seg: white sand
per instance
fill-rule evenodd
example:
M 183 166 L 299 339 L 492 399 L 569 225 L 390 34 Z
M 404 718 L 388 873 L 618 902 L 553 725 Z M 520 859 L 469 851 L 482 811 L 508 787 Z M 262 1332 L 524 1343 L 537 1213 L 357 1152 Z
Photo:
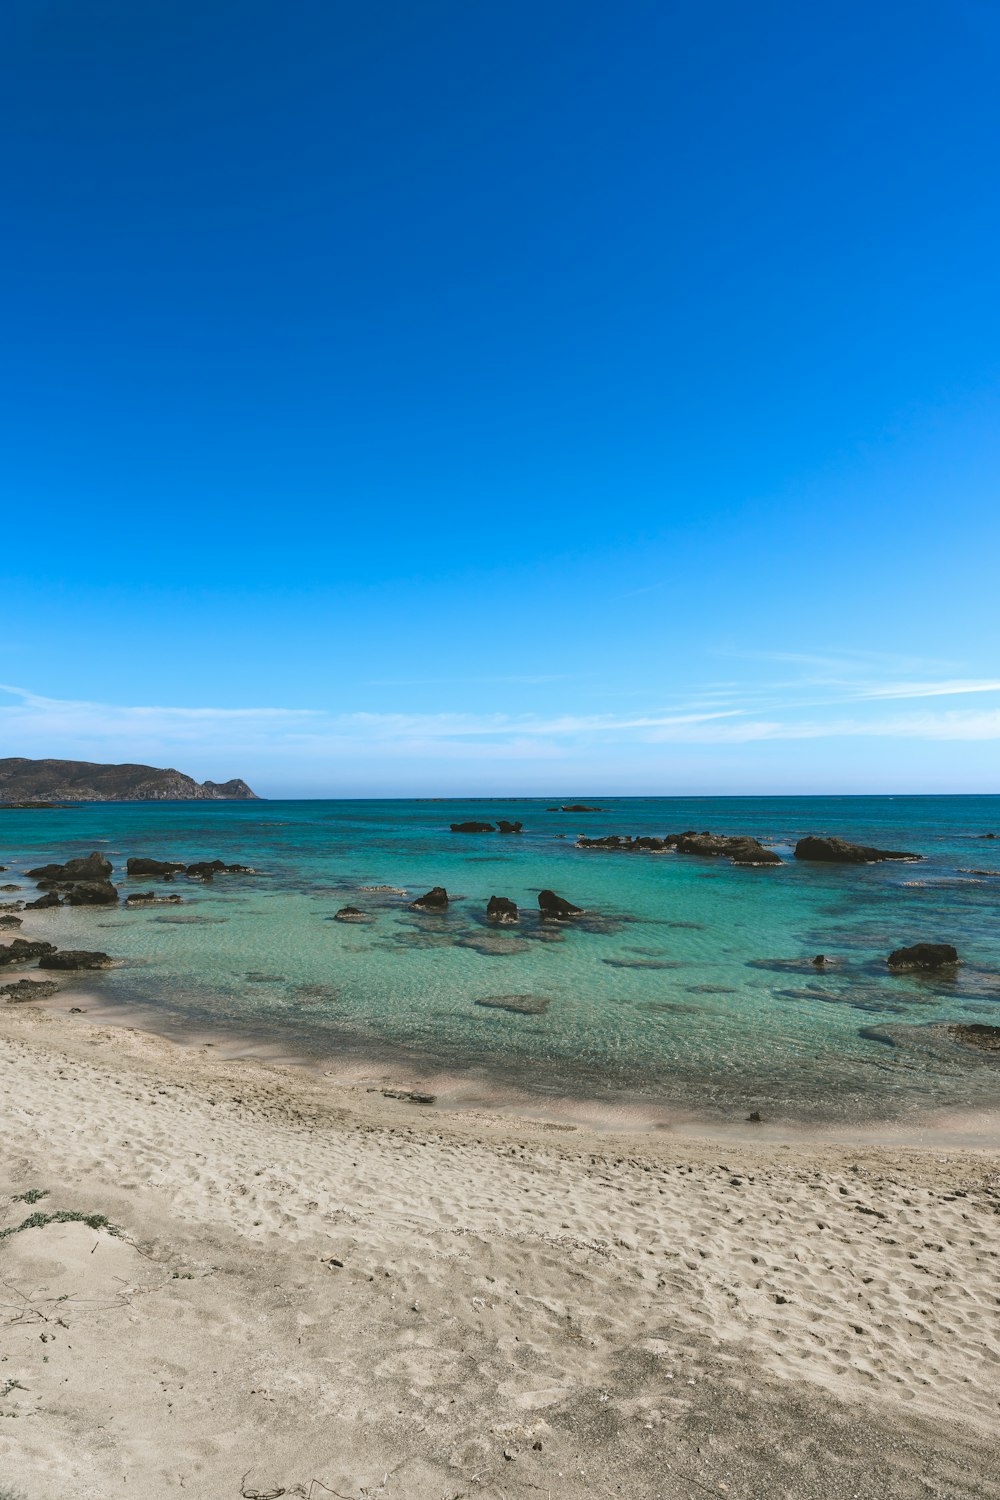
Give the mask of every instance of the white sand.
M 989 1152 L 717 1144 L 661 1133 L 612 1136 L 478 1112 L 450 1113 L 391 1100 L 299 1070 L 238 1061 L 33 1006 L 0 1006 L 0 1229 L 41 1210 L 107 1214 L 124 1238 L 74 1222 L 24 1230 L 0 1241 L 0 1481 L 31 1500 L 158 1500 L 178 1493 L 204 1500 L 256 1495 L 434 1500 L 560 1497 L 823 1497 L 1000 1497 L 1000 1162 Z M 31 1187 L 48 1190 L 34 1205 L 13 1200 Z

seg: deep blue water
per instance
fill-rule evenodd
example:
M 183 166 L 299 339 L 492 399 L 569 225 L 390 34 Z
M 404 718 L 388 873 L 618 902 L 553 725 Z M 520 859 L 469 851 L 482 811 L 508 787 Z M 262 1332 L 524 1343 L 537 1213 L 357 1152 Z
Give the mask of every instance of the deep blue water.
M 183 906 L 142 910 L 72 909 L 26 914 L 23 930 L 71 946 L 103 948 L 123 962 L 86 983 L 109 1001 L 150 1006 L 166 1030 L 206 1025 L 285 1042 L 293 1050 L 323 1056 L 405 1059 L 427 1072 L 442 1069 L 516 1084 L 537 1093 L 666 1102 L 707 1114 L 743 1118 L 750 1108 L 780 1117 L 858 1121 L 998 1103 L 1000 1065 L 952 1044 L 932 1023 L 957 1019 L 1000 1022 L 1000 842 L 977 837 L 1000 828 L 1000 797 L 601 799 L 600 814 L 551 814 L 540 800 L 85 804 L 64 810 L 0 812 L 0 880 L 26 886 L 19 873 L 33 864 L 101 849 L 123 879 L 127 855 L 250 862 L 260 872 L 254 877 L 219 877 L 211 887 L 178 881 Z M 780 869 L 751 869 L 679 855 L 625 855 L 575 849 L 576 833 L 667 833 L 689 828 L 755 834 L 788 858 Z M 790 858 L 796 838 L 817 831 L 925 854 L 923 863 L 843 867 L 806 864 Z M 923 939 L 955 942 L 966 963 L 950 978 L 890 977 L 884 959 L 893 947 Z M 549 886 L 594 914 L 578 926 L 553 931 L 537 924 L 537 890 Z M 443 884 L 455 898 L 446 917 L 416 916 L 402 896 L 360 890 L 378 884 L 416 893 Z M 522 819 L 522 837 L 452 835 L 448 823 L 474 817 Z M 485 926 L 485 903 L 493 892 L 512 897 L 525 912 L 520 928 L 497 932 Z M 507 994 L 548 1002 L 542 1014 L 519 1014 L 474 1003 Z M 372 913 L 369 926 L 345 925 L 330 919 L 347 901 Z M 807 963 L 819 951 L 837 962 L 823 974 Z M 141 878 L 122 890 L 149 888 Z

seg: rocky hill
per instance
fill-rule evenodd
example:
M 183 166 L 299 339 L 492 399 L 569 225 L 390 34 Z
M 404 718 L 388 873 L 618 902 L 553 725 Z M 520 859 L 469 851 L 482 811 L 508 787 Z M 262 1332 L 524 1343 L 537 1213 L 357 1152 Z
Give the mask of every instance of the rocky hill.
M 0 803 L 57 801 L 238 800 L 256 799 L 256 795 L 243 780 L 236 778 L 220 784 L 210 781 L 199 783 L 174 769 L 162 769 L 136 764 L 109 765 L 53 759 L 35 760 L 16 757 L 0 759 Z

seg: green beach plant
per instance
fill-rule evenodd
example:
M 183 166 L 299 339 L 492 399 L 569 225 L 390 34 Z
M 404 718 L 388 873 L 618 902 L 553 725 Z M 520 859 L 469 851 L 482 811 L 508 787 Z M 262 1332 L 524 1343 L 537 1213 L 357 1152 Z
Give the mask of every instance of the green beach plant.
M 43 1227 L 51 1223 L 80 1222 L 93 1229 L 103 1229 L 117 1238 L 124 1238 L 124 1231 L 110 1222 L 103 1213 L 87 1214 L 78 1211 L 62 1210 L 51 1213 L 37 1212 L 29 1216 L 21 1224 L 9 1226 L 0 1231 L 0 1241 L 24 1230 Z M 0 1500 L 4 1499 L 0 1491 Z

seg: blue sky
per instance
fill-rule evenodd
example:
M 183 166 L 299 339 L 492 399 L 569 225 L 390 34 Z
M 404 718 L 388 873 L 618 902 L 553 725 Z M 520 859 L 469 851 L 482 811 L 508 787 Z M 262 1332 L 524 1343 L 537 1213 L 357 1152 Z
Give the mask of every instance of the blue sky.
M 992 3 L 545 3 L 272 3 L 10 0 L 0 14 L 0 107 L 4 114 L 0 440 L 3 490 L 0 753 L 146 760 L 218 779 L 239 774 L 268 795 L 615 792 L 1000 791 L 1000 484 L 1000 93 L 1000 13 Z

